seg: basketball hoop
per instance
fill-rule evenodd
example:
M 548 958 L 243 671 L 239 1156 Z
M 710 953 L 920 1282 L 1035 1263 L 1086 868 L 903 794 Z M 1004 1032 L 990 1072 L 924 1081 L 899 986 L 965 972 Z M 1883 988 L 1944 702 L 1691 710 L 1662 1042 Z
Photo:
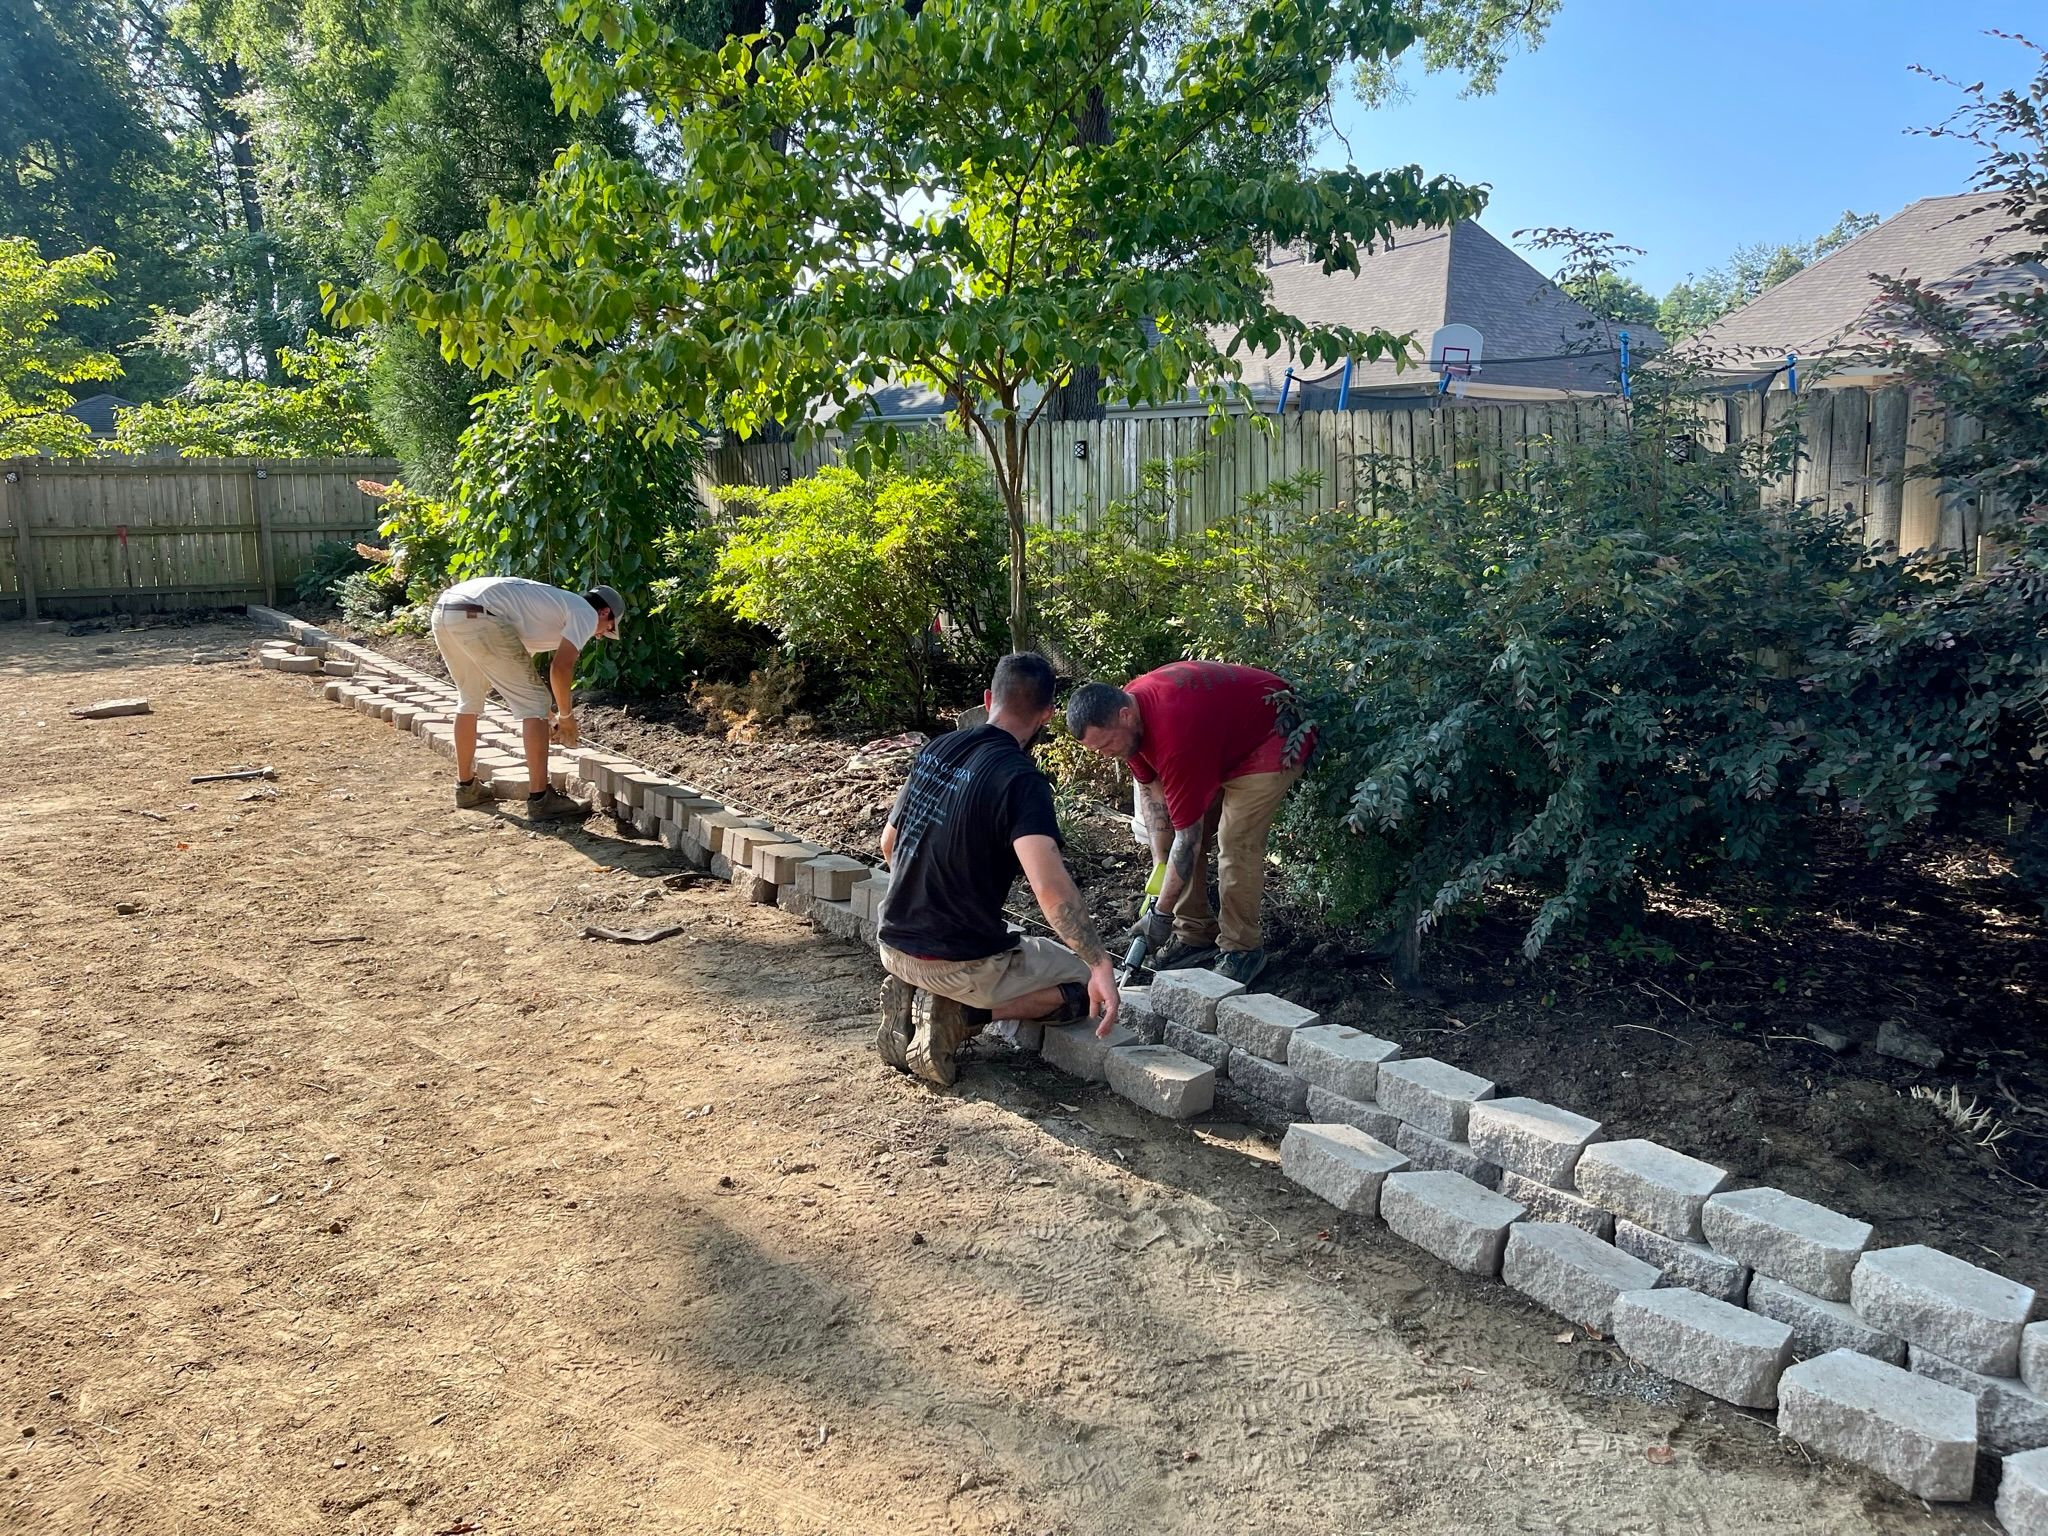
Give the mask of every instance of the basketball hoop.
M 1453 323 L 1439 328 L 1432 337 L 1428 366 L 1440 376 L 1439 390 L 1462 400 L 1469 380 L 1482 368 L 1483 336 L 1477 329 L 1468 325 Z

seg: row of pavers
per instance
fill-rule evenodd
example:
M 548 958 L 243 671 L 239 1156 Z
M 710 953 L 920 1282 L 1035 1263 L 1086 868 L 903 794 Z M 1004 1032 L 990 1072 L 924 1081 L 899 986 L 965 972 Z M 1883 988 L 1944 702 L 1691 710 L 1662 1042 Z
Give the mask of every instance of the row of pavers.
M 1780 1430 L 1806 1445 L 1869 1467 L 1928 1500 L 1969 1499 L 1980 1452 L 2002 1458 L 1998 1513 L 2013 1536 L 2048 1536 L 2048 1322 L 2035 1321 L 2035 1290 L 1924 1245 L 1871 1250 L 1871 1226 L 1774 1188 L 1733 1189 L 1727 1171 L 1646 1139 L 1606 1140 L 1600 1123 L 1557 1106 L 1498 1094 L 1494 1083 L 1437 1059 L 1404 1057 L 1398 1044 L 1337 1024 L 1276 997 L 1252 995 L 1212 971 L 1157 975 L 1133 1026 L 1227 1077 L 1246 1096 L 1298 1116 L 1281 1142 L 1283 1173 L 1348 1214 L 1381 1219 L 1392 1232 L 1463 1272 L 1498 1279 L 1575 1324 L 1613 1339 L 1639 1364 L 1741 1407 L 1778 1410 Z
M 1437 1059 L 1403 1057 L 1401 1047 L 1205 970 L 1171 971 L 1123 994 L 1123 1023 L 1105 1040 L 1089 1025 L 1014 1028 L 1011 1042 L 1158 1115 L 1187 1120 L 1213 1107 L 1219 1082 L 1288 1121 L 1280 1158 L 1286 1176 L 1348 1214 L 1382 1220 L 1391 1232 L 1467 1274 L 1499 1279 L 1576 1325 L 1613 1339 L 1637 1363 L 1743 1408 L 1777 1409 L 1780 1431 L 1812 1448 L 1870 1468 L 1926 1500 L 1967 1500 L 1981 1453 L 2003 1458 L 1996 1510 L 2011 1536 L 2048 1536 L 2048 1322 L 2034 1322 L 2034 1290 L 1924 1245 L 1871 1250 L 1871 1226 L 1775 1189 L 1731 1189 L 1726 1171 L 1646 1139 L 1607 1141 L 1599 1123 L 1551 1104 L 1497 1095 L 1496 1084 Z M 889 876 L 616 754 L 585 747 L 550 754 L 550 781 L 760 903 L 777 905 L 833 936 L 874 947 Z M 446 684 L 305 628 L 300 644 L 265 647 L 265 666 L 325 674 L 324 695 L 453 754 L 453 694 Z M 479 772 L 504 799 L 527 791 L 516 721 L 494 710 L 480 722 Z

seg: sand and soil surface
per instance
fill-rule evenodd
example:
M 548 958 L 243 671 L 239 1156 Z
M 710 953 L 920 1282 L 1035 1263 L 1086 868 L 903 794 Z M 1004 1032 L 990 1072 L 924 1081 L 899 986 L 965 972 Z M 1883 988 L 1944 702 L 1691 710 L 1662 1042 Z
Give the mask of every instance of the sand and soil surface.
M 243 660 L 247 627 L 122 630 L 0 626 L 0 749 L 11 788 L 0 845 L 0 1364 L 0 1530 L 127 1536 L 180 1532 L 513 1533 L 1218 1532 L 1987 1532 L 1986 1506 L 1937 1509 L 1779 1441 L 1770 1422 L 1656 1380 L 1496 1284 L 1464 1280 L 1375 1226 L 1348 1222 L 1280 1178 L 1269 1141 L 1227 1120 L 1171 1126 L 1019 1056 L 979 1056 L 947 1095 L 886 1071 L 871 1054 L 874 960 L 703 881 L 598 823 L 535 835 L 515 815 L 455 811 L 445 764 L 416 743 Z M 1937 1138 L 1925 1155 L 1984 1201 L 1983 1230 L 2017 1242 L 1991 1171 L 1947 1158 Z M 642 949 L 589 942 L 583 924 L 621 914 L 683 924 L 680 937 Z M 1712 1059 L 1655 1053 L 1637 1056 L 1644 1094 L 1676 1093 Z M 150 715 L 80 723 L 72 705 L 147 694 Z M 188 782 L 243 763 L 274 766 L 274 784 Z

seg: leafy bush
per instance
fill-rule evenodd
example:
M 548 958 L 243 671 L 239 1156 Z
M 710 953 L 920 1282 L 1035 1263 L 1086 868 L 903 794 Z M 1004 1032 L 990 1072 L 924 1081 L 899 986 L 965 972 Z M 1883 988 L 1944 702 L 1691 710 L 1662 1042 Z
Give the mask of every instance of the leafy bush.
M 487 574 L 517 574 L 579 591 L 601 581 L 617 586 L 631 611 L 619 639 L 585 649 L 585 680 L 630 691 L 660 689 L 687 677 L 692 657 L 677 642 L 656 586 L 666 575 L 660 553 L 699 523 L 694 445 L 663 446 L 633 428 L 595 429 L 535 385 L 522 385 L 481 397 L 475 422 L 464 434 L 452 478 L 456 538 L 450 573 L 458 578 Z
M 450 503 L 424 496 L 396 480 L 383 489 L 383 517 L 378 528 L 379 536 L 393 549 L 397 577 L 403 582 L 406 599 L 413 604 L 428 603 L 452 581 L 452 568 L 461 548 L 463 535 L 458 513 Z
M 1276 658 L 1325 724 L 1324 781 L 1343 795 L 1343 823 L 1361 837 L 1332 851 L 1362 868 L 1350 890 L 1384 889 L 1390 853 L 1404 862 L 1392 915 L 1434 920 L 1511 885 L 1543 896 L 1523 946 L 1533 956 L 1555 931 L 1608 899 L 1633 897 L 1645 880 L 1694 885 L 1736 870 L 1797 886 L 1820 818 L 1852 819 L 1874 849 L 1989 797 L 2012 796 L 2041 744 L 2048 563 L 2017 562 L 1996 582 L 1971 582 L 1955 559 L 1902 562 L 1870 558 L 1857 525 L 1814 513 L 1759 509 L 1762 457 L 1710 453 L 1687 438 L 1692 404 L 1642 387 L 1626 433 L 1525 467 L 1503 492 L 1471 498 L 1439 480 L 1370 522 L 1320 524 L 1327 545 L 1310 563 L 1325 574 L 1303 630 Z
M 1122 681 L 1187 655 L 1266 664 L 1313 583 L 1302 561 L 1315 540 L 1292 509 L 1320 483 L 1313 470 L 1275 481 L 1249 497 L 1231 515 L 1194 533 L 1176 533 L 1188 518 L 1178 493 L 1205 461 L 1197 454 L 1142 464 L 1138 493 L 1110 504 L 1091 529 L 1035 529 L 1031 539 L 1035 617 L 1048 652 L 1077 676 Z
M 407 603 L 406 584 L 386 565 L 373 565 L 342 578 L 334 587 L 334 595 L 344 620 L 354 628 L 367 632 L 392 632 L 393 615 Z
M 292 384 L 203 376 L 180 397 L 123 410 L 117 415 L 115 449 L 134 454 L 167 449 L 186 456 L 316 457 L 383 454 L 388 447 L 371 419 L 368 398 L 369 348 L 366 340 L 313 336 L 303 350 L 284 349 L 281 362 Z
M 336 602 L 336 587 L 347 577 L 370 568 L 370 563 L 357 553 L 353 545 L 332 540 L 322 540 L 315 544 L 309 555 L 307 563 L 295 579 L 295 592 L 299 602 L 307 604 L 331 604 Z
M 921 725 L 935 714 L 939 684 L 950 664 L 986 673 L 999 632 L 1006 537 L 1003 509 L 986 464 L 955 435 L 913 434 L 899 461 L 865 475 L 836 465 L 781 489 L 724 486 L 719 493 L 738 520 L 718 558 L 714 589 L 736 616 L 771 628 L 795 659 L 824 662 L 845 680 L 861 708 L 874 718 Z

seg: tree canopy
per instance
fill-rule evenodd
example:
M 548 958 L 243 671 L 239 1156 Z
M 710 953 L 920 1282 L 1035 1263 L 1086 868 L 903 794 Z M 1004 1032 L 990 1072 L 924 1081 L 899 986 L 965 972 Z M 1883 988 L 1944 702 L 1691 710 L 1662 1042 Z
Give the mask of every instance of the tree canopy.
M 116 358 L 58 330 L 65 316 L 105 305 L 107 297 L 102 284 L 113 268 L 112 258 L 99 249 L 46 262 L 32 240 L 0 237 L 0 457 L 31 454 L 74 455 L 90 451 L 90 434 L 83 422 L 66 413 L 74 398 L 67 385 L 118 379 L 122 370 Z
M 393 225 L 385 243 L 404 281 L 336 300 L 347 321 L 416 322 L 439 332 L 444 356 L 500 377 L 536 371 L 551 391 L 590 416 L 638 415 L 671 437 L 707 420 L 744 434 L 786 425 L 860 427 L 870 387 L 903 376 L 945 389 L 991 454 L 1012 523 L 1012 638 L 1025 641 L 1022 480 L 1030 431 L 1049 396 L 1084 365 L 1100 369 L 1105 396 L 1134 403 L 1229 394 L 1242 349 L 1290 347 L 1308 362 L 1386 355 L 1400 339 L 1303 321 L 1274 307 L 1261 259 L 1274 246 L 1298 247 L 1327 268 L 1356 268 L 1360 246 L 1404 227 L 1443 225 L 1479 211 L 1481 193 L 1416 169 L 1221 168 L 1218 149 L 1320 98 L 1346 62 L 1397 55 L 1418 36 L 1398 1 L 1272 0 L 1183 45 L 1165 68 L 1170 90 L 1149 88 L 1143 0 L 1048 0 L 1022 7 L 981 0 L 932 0 L 912 14 L 890 0 L 850 0 L 830 21 L 701 47 L 640 5 L 572 0 L 565 12 L 579 38 L 548 55 L 558 99 L 579 117 L 602 118 L 632 100 L 678 147 L 667 175 L 590 142 L 571 147 L 530 202 L 494 206 L 486 234 L 457 248 Z M 1100 108 L 1110 126 L 1100 138 L 1080 132 L 1082 113 Z

